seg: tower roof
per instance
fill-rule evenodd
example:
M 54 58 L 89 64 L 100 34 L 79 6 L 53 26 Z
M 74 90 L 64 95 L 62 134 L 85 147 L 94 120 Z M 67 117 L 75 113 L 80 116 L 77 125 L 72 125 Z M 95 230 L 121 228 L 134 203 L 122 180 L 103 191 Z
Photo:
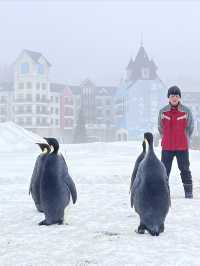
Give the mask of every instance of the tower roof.
M 148 65 L 150 61 L 146 52 L 143 46 L 141 45 L 135 59 L 135 62 L 133 62 L 137 65 Z
M 39 60 L 42 56 L 44 58 L 49 66 L 51 66 L 51 65 L 47 59 L 39 52 L 32 51 L 25 49 L 24 48 L 24 52 L 26 52 L 32 59 L 35 63 L 39 63 Z
M 132 69 L 134 65 L 134 60 L 133 62 L 132 56 L 126 68 L 128 71 L 128 69 Z

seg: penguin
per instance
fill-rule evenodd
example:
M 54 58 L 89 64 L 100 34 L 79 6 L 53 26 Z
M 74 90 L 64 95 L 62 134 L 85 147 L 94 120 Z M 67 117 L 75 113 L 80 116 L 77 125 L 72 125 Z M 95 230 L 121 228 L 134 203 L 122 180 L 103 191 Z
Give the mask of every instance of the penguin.
M 148 151 L 143 159 L 140 164 L 134 181 L 131 190 L 131 207 L 135 206 L 134 207 L 140 218 L 140 224 L 137 231 L 140 234 L 144 234 L 146 229 L 152 236 L 157 236 L 164 231 L 164 222 L 169 210 L 171 204 L 170 197 L 170 192 L 169 188 L 167 175 L 165 167 L 163 163 L 159 160 L 154 152 L 153 143 L 153 135 L 149 132 L 144 133 L 144 138 L 148 144 Z
M 37 158 L 35 164 L 31 179 L 29 190 L 29 195 L 31 194 L 34 201 L 36 207 L 39 212 L 43 212 L 40 200 L 40 184 L 43 173 L 44 165 L 47 156 L 51 150 L 49 145 L 46 143 L 36 143 L 40 148 L 42 152 Z
M 67 165 L 62 154 L 58 153 L 59 149 L 59 145 L 58 141 L 54 138 L 45 138 L 52 149 L 52 152 L 48 154 L 45 164 L 44 169 L 43 176 L 41 180 L 41 186 L 40 188 L 42 205 L 45 216 L 45 220 L 42 221 L 38 224 L 40 225 L 63 224 L 64 218 L 64 210 L 69 204 L 71 197 L 74 204 L 76 203 L 77 198 L 77 194 L 76 187 L 73 181 L 68 172 Z
M 141 154 L 140 154 L 136 160 L 132 174 L 131 179 L 130 190 L 128 191 L 131 191 L 132 186 L 136 176 L 138 169 L 139 165 L 144 158 L 146 154 L 146 144 L 144 140 L 142 144 L 143 150 Z

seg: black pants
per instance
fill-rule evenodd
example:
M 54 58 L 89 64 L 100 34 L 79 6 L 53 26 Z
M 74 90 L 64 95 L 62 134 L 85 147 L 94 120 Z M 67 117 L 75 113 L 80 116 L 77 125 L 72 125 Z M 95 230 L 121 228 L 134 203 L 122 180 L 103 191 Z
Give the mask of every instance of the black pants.
M 182 181 L 183 184 L 192 184 L 192 178 L 191 173 L 189 168 L 190 164 L 189 159 L 189 154 L 188 150 L 184 151 L 170 151 L 162 150 L 161 160 L 164 164 L 166 168 L 168 177 L 168 179 L 171 171 L 171 169 L 174 156 L 175 157 L 176 157 L 178 165 L 178 169 L 179 168 Z

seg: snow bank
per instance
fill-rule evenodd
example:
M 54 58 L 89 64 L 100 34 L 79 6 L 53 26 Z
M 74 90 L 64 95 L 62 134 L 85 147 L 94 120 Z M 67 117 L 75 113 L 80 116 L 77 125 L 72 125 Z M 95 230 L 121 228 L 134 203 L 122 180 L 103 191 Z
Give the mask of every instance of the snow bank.
M 38 142 L 46 142 L 43 138 L 36 134 L 32 133 L 32 132 L 25 129 L 12 122 L 3 122 L 5 123 L 0 123 L 0 152 L 7 152 L 35 150 L 37 149 L 35 143 Z

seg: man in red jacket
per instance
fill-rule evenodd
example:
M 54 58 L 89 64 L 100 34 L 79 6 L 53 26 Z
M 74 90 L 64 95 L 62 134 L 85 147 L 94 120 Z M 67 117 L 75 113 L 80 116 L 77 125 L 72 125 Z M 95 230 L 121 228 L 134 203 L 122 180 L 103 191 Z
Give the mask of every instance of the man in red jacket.
M 185 194 L 185 198 L 193 198 L 192 178 L 191 173 L 189 168 L 190 164 L 189 159 L 189 139 L 193 133 L 194 127 L 194 123 L 191 110 L 187 107 L 181 104 L 181 91 L 177 86 L 169 87 L 168 94 L 169 104 L 160 110 L 158 120 L 158 129 L 160 134 L 162 138 L 161 144 L 162 148 L 162 153 L 161 160 L 164 164 L 166 168 L 168 177 L 169 178 L 173 160 L 174 157 L 176 157 L 181 176 L 182 181 L 184 188 Z

